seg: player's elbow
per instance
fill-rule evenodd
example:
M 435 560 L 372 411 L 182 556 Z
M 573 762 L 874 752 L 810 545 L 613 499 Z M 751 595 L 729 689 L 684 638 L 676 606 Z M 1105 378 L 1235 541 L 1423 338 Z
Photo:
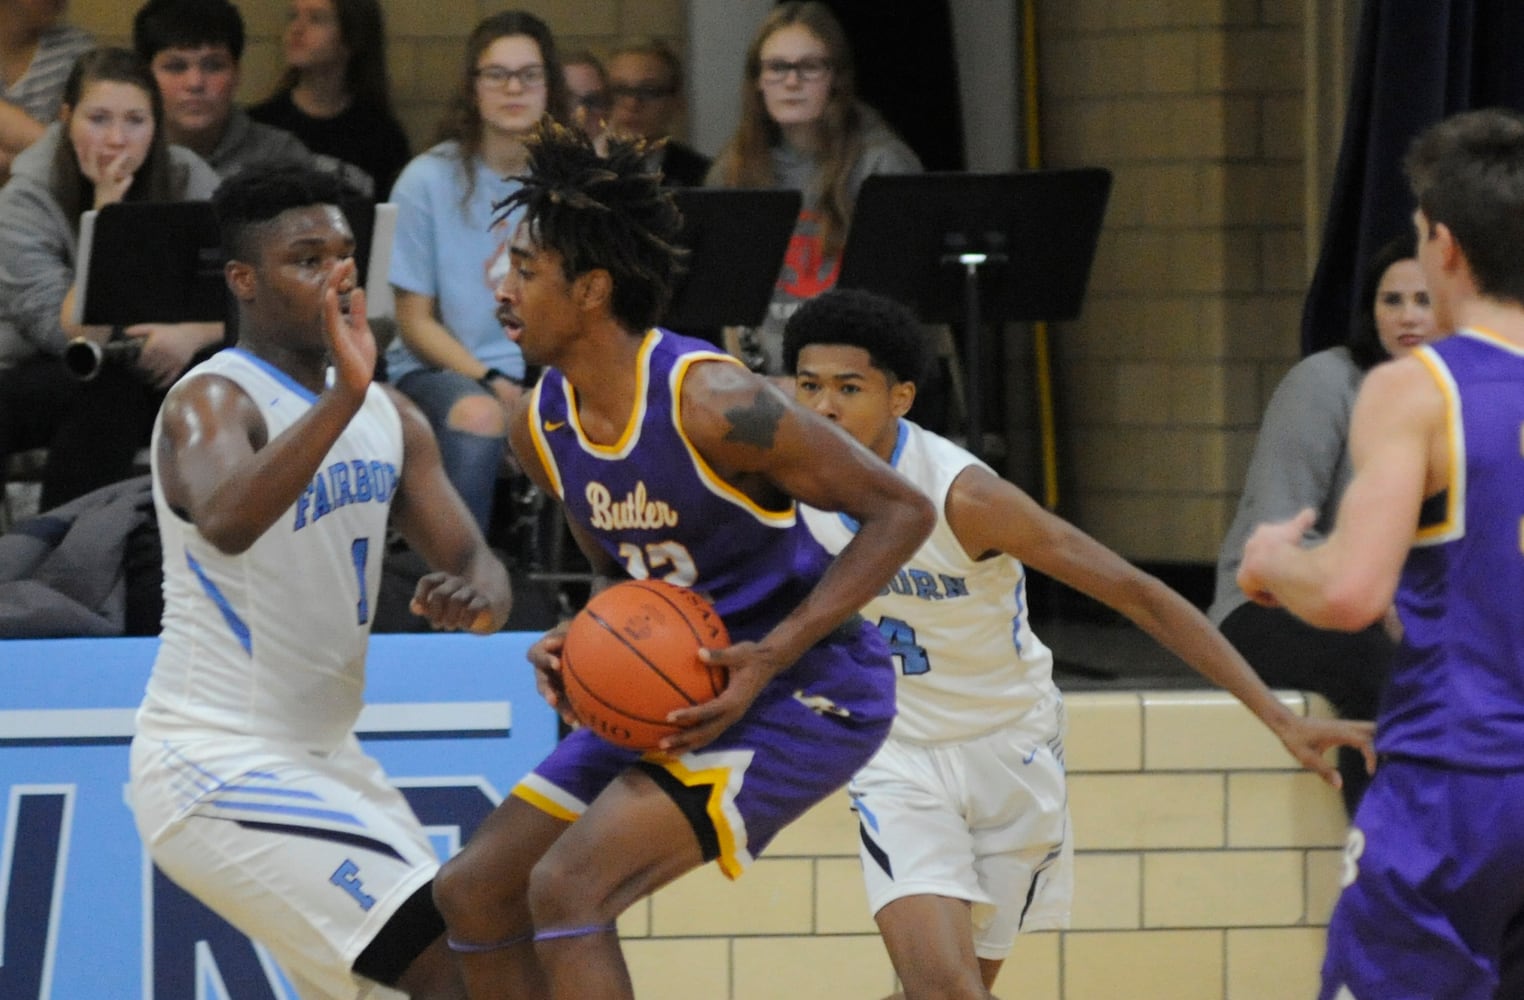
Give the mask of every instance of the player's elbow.
M 906 523 L 902 536 L 908 540 L 913 539 L 915 543 L 909 547 L 912 552 L 919 548 L 927 539 L 935 527 L 937 519 L 937 512 L 935 506 L 928 496 L 918 490 L 911 490 L 907 492 L 904 518 Z
M 1391 594 L 1357 578 L 1347 578 L 1332 583 L 1324 592 L 1317 616 L 1319 620 L 1312 622 L 1320 627 L 1341 631 L 1354 632 L 1360 631 L 1381 620 L 1391 601 Z

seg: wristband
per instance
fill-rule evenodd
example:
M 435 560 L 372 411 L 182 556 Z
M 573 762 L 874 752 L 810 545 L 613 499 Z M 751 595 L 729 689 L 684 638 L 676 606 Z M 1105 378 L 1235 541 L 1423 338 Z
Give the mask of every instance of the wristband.
M 495 379 L 502 379 L 511 382 L 515 381 L 499 369 L 489 367 L 477 381 L 484 388 L 490 392 L 493 391 L 491 384 Z

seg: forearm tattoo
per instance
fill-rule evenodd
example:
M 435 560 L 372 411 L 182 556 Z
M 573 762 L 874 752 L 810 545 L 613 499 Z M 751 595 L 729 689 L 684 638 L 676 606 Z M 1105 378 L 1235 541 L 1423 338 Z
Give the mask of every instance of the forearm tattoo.
M 731 425 L 724 440 L 737 442 L 766 450 L 773 447 L 777 430 L 785 413 L 785 408 L 781 401 L 764 389 L 758 391 L 750 404 L 725 410 L 724 415 Z

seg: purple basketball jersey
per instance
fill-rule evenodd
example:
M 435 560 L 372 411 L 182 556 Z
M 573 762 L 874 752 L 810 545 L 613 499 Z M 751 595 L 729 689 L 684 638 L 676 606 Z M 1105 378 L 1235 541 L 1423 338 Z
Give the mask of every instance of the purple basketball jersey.
M 1524 769 L 1524 554 L 1520 546 L 1524 523 L 1524 352 L 1480 331 L 1464 330 L 1415 354 L 1429 368 L 1445 395 L 1453 458 L 1442 522 L 1421 529 L 1404 567 L 1396 599 L 1405 634 L 1382 699 L 1376 744 L 1381 752 L 1482 770 Z

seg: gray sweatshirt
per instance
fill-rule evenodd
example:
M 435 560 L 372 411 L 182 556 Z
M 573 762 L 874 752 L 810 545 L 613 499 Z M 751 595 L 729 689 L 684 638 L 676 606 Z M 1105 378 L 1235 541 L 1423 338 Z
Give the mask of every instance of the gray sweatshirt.
M 61 354 L 67 340 L 59 317 L 62 303 L 74 281 L 78 236 L 52 191 L 50 180 L 52 162 L 59 142 L 63 140 L 61 123 L 55 122 L 13 161 L 11 178 L 0 191 L 0 369 L 9 368 L 37 354 Z M 176 146 L 168 147 L 184 201 L 209 199 L 220 181 L 216 173 L 192 151 Z

